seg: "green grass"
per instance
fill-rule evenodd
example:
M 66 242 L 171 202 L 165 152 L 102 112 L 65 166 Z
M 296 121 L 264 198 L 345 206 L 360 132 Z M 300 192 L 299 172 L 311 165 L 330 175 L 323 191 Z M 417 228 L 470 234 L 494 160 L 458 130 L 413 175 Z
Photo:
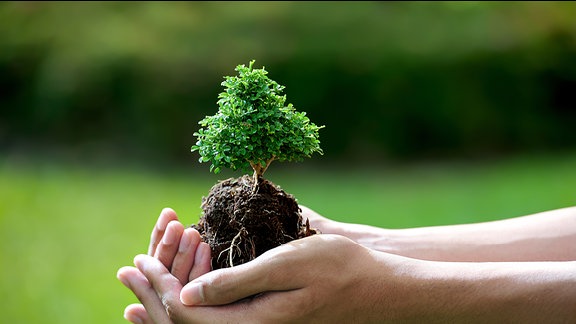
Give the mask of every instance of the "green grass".
M 85 168 L 72 165 L 42 162 L 23 164 L 7 160 L 0 161 L 0 236 L 3 242 L 0 249 L 2 264 L 0 272 L 2 301 L 0 311 L 5 323 L 125 323 L 122 317 L 124 306 L 137 300 L 115 277 L 118 267 L 131 264 L 134 255 L 145 252 L 150 231 L 160 210 L 167 206 L 173 207 L 185 223 L 193 223 L 198 219 L 200 199 L 216 181 L 226 175 L 195 174 L 200 168 L 192 164 L 189 171 L 156 172 L 126 167 Z M 295 196 L 300 202 L 334 219 L 394 228 L 482 221 L 512 217 L 576 204 L 576 154 L 544 157 L 520 157 L 503 161 L 426 163 L 390 168 L 341 172 L 337 170 L 301 171 L 300 167 L 284 168 L 280 164 L 272 166 L 268 174 L 270 179 Z

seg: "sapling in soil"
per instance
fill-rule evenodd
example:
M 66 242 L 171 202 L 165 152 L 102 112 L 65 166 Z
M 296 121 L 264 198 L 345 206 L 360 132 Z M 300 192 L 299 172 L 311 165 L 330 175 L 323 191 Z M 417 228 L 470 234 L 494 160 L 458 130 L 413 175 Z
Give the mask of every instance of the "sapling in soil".
M 198 223 L 192 226 L 200 232 L 203 240 L 210 245 L 212 252 L 212 269 L 231 267 L 250 261 L 268 250 L 288 242 L 319 233 L 316 229 L 310 227 L 308 220 L 304 221 L 298 204 L 294 196 L 286 192 L 263 176 L 273 161 L 285 162 L 300 161 L 314 153 L 322 154 L 319 138 L 319 127 L 310 121 L 305 112 L 297 112 L 292 104 L 286 104 L 286 96 L 282 94 L 285 87 L 270 79 L 265 68 L 255 69 L 252 60 L 248 66 L 240 65 L 236 66 L 237 76 L 227 76 L 221 85 L 226 89 L 218 97 L 219 110 L 215 115 L 206 117 L 198 123 L 202 126 L 194 135 L 198 138 L 191 151 L 198 151 L 201 162 L 211 162 L 210 170 L 216 174 L 225 168 L 247 172 L 251 170 L 252 175 L 246 174 L 240 177 L 220 181 L 211 188 L 208 195 L 202 198 L 202 215 Z

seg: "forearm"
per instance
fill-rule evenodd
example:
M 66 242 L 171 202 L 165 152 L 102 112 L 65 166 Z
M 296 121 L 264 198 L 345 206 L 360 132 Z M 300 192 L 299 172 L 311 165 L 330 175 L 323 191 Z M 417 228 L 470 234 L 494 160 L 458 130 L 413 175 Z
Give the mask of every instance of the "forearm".
M 455 322 L 473 323 L 478 322 L 494 323 L 498 322 L 515 323 L 567 323 L 576 321 L 576 262 L 533 262 L 510 263 L 477 263 L 437 264 L 422 274 L 421 296 L 427 296 L 429 300 L 421 299 L 423 310 L 431 310 L 430 318 Z
M 364 225 L 350 224 L 334 226 L 335 231 L 350 238 L 363 245 L 376 250 L 421 259 L 443 261 L 543 261 L 576 260 L 576 206 L 522 217 L 483 223 L 391 230 Z
M 405 323 L 560 323 L 576 322 L 576 262 L 524 262 L 512 263 L 506 262 L 484 263 L 423 261 L 406 258 L 405 261 L 394 267 L 393 278 L 397 280 L 390 286 L 390 278 L 382 278 L 379 300 L 373 303 L 379 305 L 376 316 Z M 390 269 L 390 257 L 384 256 L 383 269 Z

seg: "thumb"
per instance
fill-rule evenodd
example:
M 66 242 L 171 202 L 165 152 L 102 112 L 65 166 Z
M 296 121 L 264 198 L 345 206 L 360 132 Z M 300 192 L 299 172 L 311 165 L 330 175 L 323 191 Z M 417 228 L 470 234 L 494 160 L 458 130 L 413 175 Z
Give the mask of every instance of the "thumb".
M 294 277 L 291 268 L 289 258 L 282 256 L 282 246 L 270 251 L 251 261 L 234 267 L 215 270 L 195 279 L 182 288 L 180 295 L 180 299 L 183 304 L 188 305 L 219 305 L 228 304 L 261 293 L 273 291 L 282 291 L 298 289 L 304 286 Z M 268 253 L 273 251 L 281 253 Z

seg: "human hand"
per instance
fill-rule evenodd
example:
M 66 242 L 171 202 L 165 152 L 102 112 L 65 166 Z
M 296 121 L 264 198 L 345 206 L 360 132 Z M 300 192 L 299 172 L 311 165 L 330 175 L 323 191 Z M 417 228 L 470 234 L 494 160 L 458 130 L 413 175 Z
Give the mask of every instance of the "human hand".
M 199 276 L 211 270 L 210 259 L 211 252 L 208 244 L 201 241 L 201 237 L 198 231 L 192 228 L 185 228 L 179 221 L 176 212 L 169 208 L 164 208 L 161 213 L 153 229 L 148 250 L 148 255 L 155 257 L 184 285 Z
M 391 274 L 381 268 L 373 251 L 363 247 L 342 236 L 321 234 L 290 242 L 267 252 L 254 260 L 236 267 L 216 270 L 203 275 L 184 286 L 156 259 L 142 255 L 135 257 L 135 265 L 150 283 L 147 287 L 134 282 L 130 286 L 147 309 L 158 309 L 164 303 L 172 320 L 177 323 L 211 322 L 312 322 L 316 321 L 337 322 L 381 320 L 384 316 L 375 303 L 382 293 L 391 294 L 399 282 L 385 279 Z M 390 264 L 398 263 L 397 256 L 390 256 Z M 387 287 L 381 287 L 385 282 Z
M 184 229 L 183 225 L 179 222 L 176 213 L 171 209 L 167 208 L 162 211 L 152 232 L 148 251 L 148 255 L 155 257 L 174 278 L 178 279 L 180 285 L 183 286 L 190 281 L 210 270 L 210 249 L 206 243 L 201 242 L 198 232 L 192 229 Z M 138 269 L 131 267 L 124 267 L 118 273 L 119 278 L 129 288 L 133 291 L 144 305 L 138 304 L 128 306 L 125 311 L 125 317 L 135 323 L 140 319 L 146 322 L 152 319 L 156 322 L 168 321 L 164 306 L 153 291 L 152 285 L 148 280 Z M 324 217 L 304 206 L 300 206 L 304 219 L 309 219 L 313 227 L 321 229 L 323 233 L 337 232 L 345 224 L 333 221 Z M 191 241 L 191 249 L 186 253 L 181 253 L 179 248 L 187 240 Z M 194 256 L 194 246 L 198 247 Z M 313 252 L 309 251 L 308 255 L 313 256 Z M 193 260 L 192 268 L 189 264 Z M 166 296 L 162 295 L 163 301 Z
M 206 323 L 255 322 L 262 323 L 345 322 L 374 323 L 389 322 L 416 323 L 427 322 L 444 323 L 509 322 L 544 322 L 565 323 L 575 321 L 574 302 L 576 298 L 576 262 L 440 262 L 419 260 L 371 250 L 341 236 L 319 234 L 288 243 L 267 252 L 254 260 L 236 267 L 216 270 L 199 277 L 184 287 L 157 259 L 143 255 L 135 257 L 135 262 L 141 277 L 128 283 L 152 316 L 160 315 L 153 323 Z M 141 284 L 140 279 L 146 280 L 147 285 Z
M 144 305 L 139 308 L 142 321 L 132 319 L 133 323 L 171 323 L 172 318 L 176 323 L 234 321 L 260 321 L 280 319 L 287 321 L 341 321 L 380 322 L 394 319 L 405 322 L 426 320 L 443 322 L 503 321 L 518 320 L 518 322 L 574 319 L 573 309 L 576 262 L 491 262 L 485 263 L 424 261 L 371 250 L 338 235 L 317 235 L 289 243 L 267 252 L 255 260 L 236 267 L 214 271 L 200 277 L 184 287 L 180 279 L 174 276 L 161 261 L 147 256 L 138 256 L 135 260 L 138 269 L 127 267 L 123 276 L 119 273 L 119 277 L 136 295 Z M 164 233 L 161 224 L 151 244 L 154 255 L 160 256 L 162 251 L 174 250 L 163 246 L 161 237 L 168 234 L 170 227 L 175 226 L 174 231 L 178 234 L 178 225 L 167 226 L 173 219 L 168 215 Z M 177 256 L 165 258 L 163 263 L 174 264 Z M 345 264 L 330 262 L 336 255 Z M 330 240 L 338 241 L 343 245 L 324 242 Z M 343 276 L 334 278 L 339 269 Z M 526 295 L 536 296 L 527 300 Z
M 167 270 L 183 285 L 203 274 L 210 271 L 210 248 L 206 243 L 202 242 L 199 233 L 191 228 L 184 229 L 175 211 L 169 208 L 164 208 L 161 213 L 152 231 L 148 251 L 148 255 L 158 259 Z M 162 304 L 152 295 L 140 293 L 136 295 L 143 304 L 133 304 L 126 307 L 124 315 L 126 319 L 134 323 L 145 322 L 152 320 L 156 322 L 167 321 L 166 312 Z M 123 267 L 118 271 L 117 276 L 127 287 L 135 292 L 152 288 L 147 279 L 135 267 Z M 301 205 L 303 217 L 309 219 L 313 227 L 319 227 L 328 232 L 330 228 L 336 227 L 337 222 L 332 221 Z M 187 245 L 189 249 L 184 249 Z
M 178 220 L 176 213 L 171 208 L 164 208 L 161 213 L 153 229 L 148 250 L 148 254 L 158 259 L 183 285 L 210 270 L 210 248 L 207 243 L 202 242 L 199 233 L 193 228 L 185 228 Z M 124 314 L 125 318 L 134 323 L 168 323 L 169 319 L 162 303 L 152 296 L 143 295 L 142 304 L 133 304 L 126 307 Z M 153 290 L 148 281 L 135 267 L 123 267 L 117 272 L 117 277 L 125 286 L 134 291 L 135 287 Z

